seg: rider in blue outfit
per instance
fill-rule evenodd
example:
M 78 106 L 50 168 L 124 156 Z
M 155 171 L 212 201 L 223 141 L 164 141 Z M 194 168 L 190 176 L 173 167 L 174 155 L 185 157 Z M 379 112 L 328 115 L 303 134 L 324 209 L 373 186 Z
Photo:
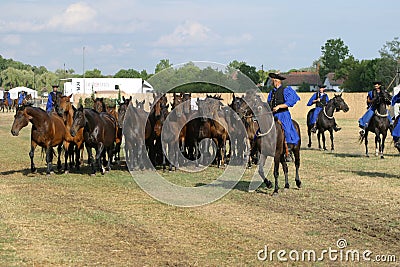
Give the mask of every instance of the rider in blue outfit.
M 18 106 L 22 105 L 23 104 L 23 100 L 24 100 L 26 96 L 26 92 L 25 91 L 21 91 L 19 95 L 18 102 Z
M 288 86 L 286 87 L 282 85 L 282 80 L 287 79 L 279 74 L 269 73 L 269 76 L 272 80 L 274 87 L 269 94 L 267 99 L 270 107 L 273 112 L 274 116 L 279 119 L 282 123 L 284 129 L 285 135 L 285 139 L 288 145 L 296 145 L 300 142 L 300 138 L 296 130 L 292 121 L 291 115 L 288 108 L 294 106 L 300 99 L 295 90 Z
M 59 86 L 57 85 L 52 85 L 53 91 L 49 93 L 48 98 L 47 104 L 46 106 L 46 110 L 49 114 L 50 113 L 53 111 L 56 98 L 57 94 L 59 93 L 58 90 Z
M 10 108 L 12 104 L 11 95 L 8 90 L 7 99 L 8 105 Z
M 400 149 L 400 121 L 398 121 L 397 125 L 395 127 L 392 132 L 393 140 L 395 143 L 395 147 L 399 149 Z M 397 95 L 393 96 L 391 103 L 392 107 L 393 106 L 397 103 L 400 103 L 400 91 Z
M 375 110 L 375 109 L 372 105 L 373 102 L 375 98 L 381 92 L 381 88 L 382 84 L 380 81 L 375 81 L 374 83 L 373 81 L 374 89 L 368 92 L 367 99 L 367 111 L 359 120 L 359 127 L 361 128 L 360 132 L 360 136 L 364 136 L 366 128 L 367 128 L 370 121 L 374 114 Z M 394 129 L 393 128 L 393 121 L 390 115 L 388 117 L 390 125 L 390 130 Z
M 320 112 L 327 104 L 329 100 L 328 96 L 325 92 L 326 85 L 319 85 L 319 91 L 313 94 L 309 100 L 307 104 L 307 106 L 311 106 L 315 103 L 315 108 L 310 118 L 310 120 L 309 124 L 313 126 L 311 130 L 311 132 L 315 133 L 317 129 L 316 126 L 317 119 Z M 338 128 L 335 121 L 335 126 L 332 128 L 336 131 L 340 131 L 341 129 L 339 126 Z

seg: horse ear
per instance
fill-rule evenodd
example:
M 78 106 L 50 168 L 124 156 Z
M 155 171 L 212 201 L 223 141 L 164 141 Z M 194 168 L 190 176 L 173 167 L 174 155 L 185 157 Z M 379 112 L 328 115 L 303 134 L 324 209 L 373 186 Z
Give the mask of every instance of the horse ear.
M 72 94 L 70 94 L 69 97 L 70 98 L 74 95 Z
M 77 110 L 75 106 L 73 104 L 72 107 L 74 112 Z
M 131 101 L 132 100 L 132 96 L 130 96 L 129 100 Z
M 83 105 L 79 105 L 78 110 L 79 111 L 83 111 Z
M 123 95 L 122 98 L 123 102 L 125 102 L 125 97 Z

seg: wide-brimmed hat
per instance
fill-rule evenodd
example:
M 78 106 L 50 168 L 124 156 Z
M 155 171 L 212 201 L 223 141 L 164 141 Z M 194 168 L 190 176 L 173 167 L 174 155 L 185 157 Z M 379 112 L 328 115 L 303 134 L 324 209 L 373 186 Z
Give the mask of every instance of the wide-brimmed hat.
M 379 84 L 377 85 L 382 85 L 382 82 L 380 81 L 375 81 L 374 80 L 373 85 Z
M 285 80 L 287 78 L 280 75 L 281 74 L 274 73 L 269 73 L 268 76 L 273 79 Z
M 320 88 L 324 88 L 324 89 L 328 86 L 321 84 L 317 86 Z
M 52 88 L 59 88 L 59 85 L 52 85 Z

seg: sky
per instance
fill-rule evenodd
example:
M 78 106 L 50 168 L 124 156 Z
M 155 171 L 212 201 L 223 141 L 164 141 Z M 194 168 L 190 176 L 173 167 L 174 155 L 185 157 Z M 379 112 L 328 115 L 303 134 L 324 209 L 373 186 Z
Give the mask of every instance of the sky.
M 209 61 L 227 65 L 234 60 L 242 61 L 259 69 L 284 71 L 309 67 L 322 55 L 321 48 L 330 39 L 342 39 L 357 60 L 379 58 L 379 51 L 385 44 L 400 36 L 400 0 L 365 0 L 361 1 L 341 0 L 330 1 L 316 0 L 305 0 L 301 1 L 287 0 L 274 1 L 264 0 L 245 1 L 207 0 L 200 1 L 186 0 L 112 0 L 55 1 L 51 0 L 0 0 L 0 56 L 35 66 L 44 66 L 51 71 L 59 69 L 72 69 L 80 75 L 85 70 L 99 69 L 103 75 L 113 75 L 122 69 L 145 70 L 149 73 L 153 73 L 157 64 L 163 59 L 167 59 L 175 65 L 191 61 Z

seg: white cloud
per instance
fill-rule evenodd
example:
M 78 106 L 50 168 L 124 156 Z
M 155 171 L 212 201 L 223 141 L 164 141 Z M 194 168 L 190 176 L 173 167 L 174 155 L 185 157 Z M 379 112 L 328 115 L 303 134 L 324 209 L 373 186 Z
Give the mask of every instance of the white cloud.
M 85 3 L 81 2 L 79 3 L 75 3 L 70 5 L 62 14 L 58 15 L 54 15 L 50 20 L 46 26 L 51 29 L 55 29 L 60 28 L 68 30 L 81 31 L 90 30 L 97 26 L 95 21 L 97 13 L 96 10 L 91 7 Z
M 212 32 L 209 28 L 197 22 L 186 21 L 182 25 L 178 25 L 175 29 L 171 34 L 161 36 L 155 43 L 156 46 L 162 46 L 177 47 L 184 46 L 199 45 L 199 44 L 203 45 L 216 40 L 218 36 Z

